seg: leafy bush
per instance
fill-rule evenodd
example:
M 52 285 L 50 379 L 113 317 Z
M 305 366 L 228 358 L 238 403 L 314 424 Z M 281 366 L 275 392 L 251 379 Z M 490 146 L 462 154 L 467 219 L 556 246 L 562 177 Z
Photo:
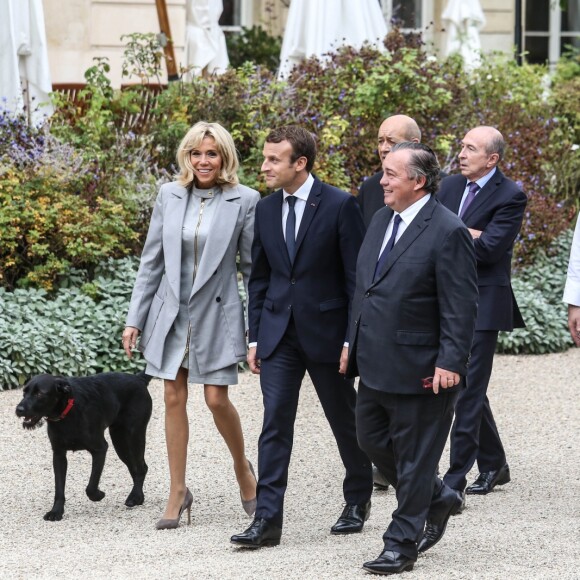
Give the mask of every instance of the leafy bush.
M 90 268 L 108 257 L 120 257 L 137 250 L 144 234 L 157 184 L 148 146 L 133 134 L 111 130 L 103 150 L 88 142 L 95 133 L 65 124 L 50 132 L 48 126 L 38 129 L 29 126 L 24 116 L 15 116 L 0 110 L 0 145 L 5 153 L 0 164 L 0 226 L 2 241 L 0 248 L 0 285 L 6 288 L 34 286 L 51 290 L 59 276 L 72 266 Z
M 45 290 L 33 289 L 16 289 L 13 293 L 0 288 L 0 352 L 4 353 L 0 360 L 0 384 L 3 389 L 16 387 L 23 384 L 31 376 L 42 372 L 64 375 L 82 375 L 108 371 L 134 371 L 145 365 L 138 355 L 129 362 L 121 346 L 121 335 L 139 260 L 129 258 L 121 260 L 109 260 L 96 268 L 94 279 L 90 282 L 87 272 L 73 270 L 60 289 L 52 297 Z M 78 284 L 84 281 L 81 287 L 67 287 L 71 283 Z
M 282 42 L 282 38 L 278 36 L 272 36 L 263 28 L 259 26 L 253 26 L 250 28 L 242 27 L 241 32 L 230 32 L 226 33 L 226 42 L 230 64 L 234 68 L 240 67 L 247 62 L 260 66 L 264 66 L 272 72 L 276 72 L 280 63 L 280 55 Z
M 540 250 L 537 255 L 534 264 L 519 271 L 513 280 L 514 293 L 525 320 L 526 328 L 516 329 L 511 333 L 500 332 L 497 348 L 498 352 L 509 354 L 542 354 L 567 350 L 572 344 L 567 325 L 567 309 L 562 299 L 573 234 L 573 230 L 568 230 L 558 237 L 547 250 Z

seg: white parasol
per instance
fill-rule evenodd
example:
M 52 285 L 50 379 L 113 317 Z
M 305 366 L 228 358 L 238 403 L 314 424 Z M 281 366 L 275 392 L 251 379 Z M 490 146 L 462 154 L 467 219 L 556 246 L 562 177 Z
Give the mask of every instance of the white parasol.
M 42 0 L 0 0 L 3 16 L 0 20 L 0 98 L 6 101 L 1 104 L 8 110 L 16 112 L 26 111 L 31 123 L 37 125 L 42 123 L 53 111 L 49 95 L 52 89 L 47 47 Z
M 292 0 L 288 14 L 280 58 L 279 78 L 287 77 L 293 67 L 303 59 L 313 56 L 322 58 L 325 53 L 344 45 L 360 48 L 365 41 L 379 49 L 384 49 L 382 42 L 387 33 L 387 27 L 379 3 L 375 0 L 359 0 L 355 3 L 351 0 Z
M 219 25 L 219 19 L 223 10 L 223 0 L 187 0 L 186 7 L 186 41 L 185 46 L 186 64 L 188 68 L 192 67 L 189 74 L 198 75 L 204 72 L 211 74 L 225 72 L 229 64 L 225 36 Z
M 447 31 L 446 54 L 459 53 L 462 58 L 467 69 L 472 69 L 478 67 L 481 61 L 481 45 L 479 32 L 485 25 L 486 21 L 479 0 L 450 0 L 442 16 Z

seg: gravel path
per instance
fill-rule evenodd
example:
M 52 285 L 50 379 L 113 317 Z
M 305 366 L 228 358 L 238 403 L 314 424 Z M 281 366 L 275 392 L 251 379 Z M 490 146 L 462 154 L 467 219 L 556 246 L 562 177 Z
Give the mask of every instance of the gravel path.
M 87 452 L 69 453 L 66 512 L 62 522 L 45 522 L 41 516 L 52 506 L 53 480 L 50 448 L 44 427 L 32 432 L 24 431 L 14 413 L 21 391 L 0 391 L 0 499 L 3 510 L 0 547 L 0 578 L 94 578 L 289 579 L 331 579 L 371 578 L 360 569 L 363 562 L 376 557 L 382 549 L 381 537 L 396 503 L 393 491 L 374 493 L 372 514 L 362 534 L 348 537 L 332 537 L 328 531 L 342 509 L 341 480 L 343 471 L 333 439 L 310 382 L 303 383 L 285 511 L 286 522 L 280 547 L 240 552 L 229 543 L 229 536 L 246 528 L 250 521 L 243 513 L 229 455 L 204 404 L 201 387 L 192 389 L 189 404 L 191 431 L 187 482 L 194 496 L 193 523 L 171 531 L 155 531 L 154 524 L 163 512 L 168 484 L 163 428 L 163 401 L 160 380 L 150 385 L 155 408 L 148 430 L 146 500 L 143 506 L 129 510 L 122 504 L 130 488 L 130 478 L 111 446 L 100 487 L 108 494 L 100 503 L 91 503 L 83 492 L 91 469 Z M 419 560 L 407 578 L 426 579 L 564 579 L 580 577 L 579 539 L 580 473 L 577 450 L 579 416 L 580 352 L 572 350 L 565 353 L 541 356 L 497 356 L 490 389 L 492 404 L 507 452 L 513 482 L 484 497 L 469 497 L 466 512 L 452 519 L 442 541 Z M 256 461 L 262 411 L 258 379 L 246 373 L 231 393 L 242 418 L 250 460 Z M 441 465 L 444 469 L 449 454 L 446 450 Z

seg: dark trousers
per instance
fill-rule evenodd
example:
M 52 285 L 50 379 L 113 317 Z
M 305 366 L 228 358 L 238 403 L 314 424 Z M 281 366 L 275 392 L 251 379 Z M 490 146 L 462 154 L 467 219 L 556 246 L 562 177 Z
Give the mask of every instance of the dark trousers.
M 504 450 L 486 393 L 491 375 L 498 334 L 498 331 L 475 331 L 471 357 L 467 378 L 467 387 L 460 393 L 455 410 L 455 418 L 451 432 L 450 467 L 444 478 L 445 483 L 456 490 L 463 491 L 467 482 L 466 477 L 476 461 L 480 472 L 485 472 L 499 469 L 507 462 Z
M 372 468 L 369 460 L 357 444 L 355 417 L 356 396 L 353 381 L 345 379 L 338 371 L 339 360 L 332 364 L 313 362 L 301 347 L 294 325 L 291 321 L 282 340 L 272 355 L 261 361 L 260 382 L 263 396 L 264 418 L 262 430 L 259 440 L 259 474 L 256 517 L 268 520 L 282 528 L 284 495 L 287 487 L 289 463 L 293 444 L 294 426 L 301 384 L 307 370 L 310 375 L 322 407 L 334 435 L 342 461 L 346 469 L 343 490 L 345 501 L 350 504 L 364 504 L 370 499 L 372 491 Z
M 429 510 L 443 497 L 445 488 L 442 482 L 435 474 L 450 430 L 457 393 L 441 392 L 437 395 L 414 395 L 392 394 L 367 388 L 361 380 L 359 384 L 356 414 L 358 443 L 372 461 L 395 487 L 398 505 L 392 516 L 392 520 L 383 536 L 386 549 L 395 551 L 413 559 L 417 559 L 417 543 L 422 535 Z

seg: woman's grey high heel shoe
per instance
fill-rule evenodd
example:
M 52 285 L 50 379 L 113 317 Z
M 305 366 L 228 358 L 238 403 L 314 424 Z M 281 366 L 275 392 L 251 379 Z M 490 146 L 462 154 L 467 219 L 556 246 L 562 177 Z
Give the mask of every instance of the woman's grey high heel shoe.
M 188 521 L 189 526 L 191 522 L 191 508 L 193 500 L 193 496 L 187 487 L 185 497 L 179 511 L 178 517 L 175 519 L 161 519 L 157 522 L 155 526 L 157 530 L 170 529 L 174 529 L 178 527 L 183 512 L 187 509 Z
M 257 496 L 249 500 L 244 500 L 240 490 L 240 497 L 242 505 L 244 510 L 248 516 L 252 516 L 255 512 L 257 505 Z M 257 481 L 253 467 L 250 461 L 248 459 L 249 468 L 252 474 Z

